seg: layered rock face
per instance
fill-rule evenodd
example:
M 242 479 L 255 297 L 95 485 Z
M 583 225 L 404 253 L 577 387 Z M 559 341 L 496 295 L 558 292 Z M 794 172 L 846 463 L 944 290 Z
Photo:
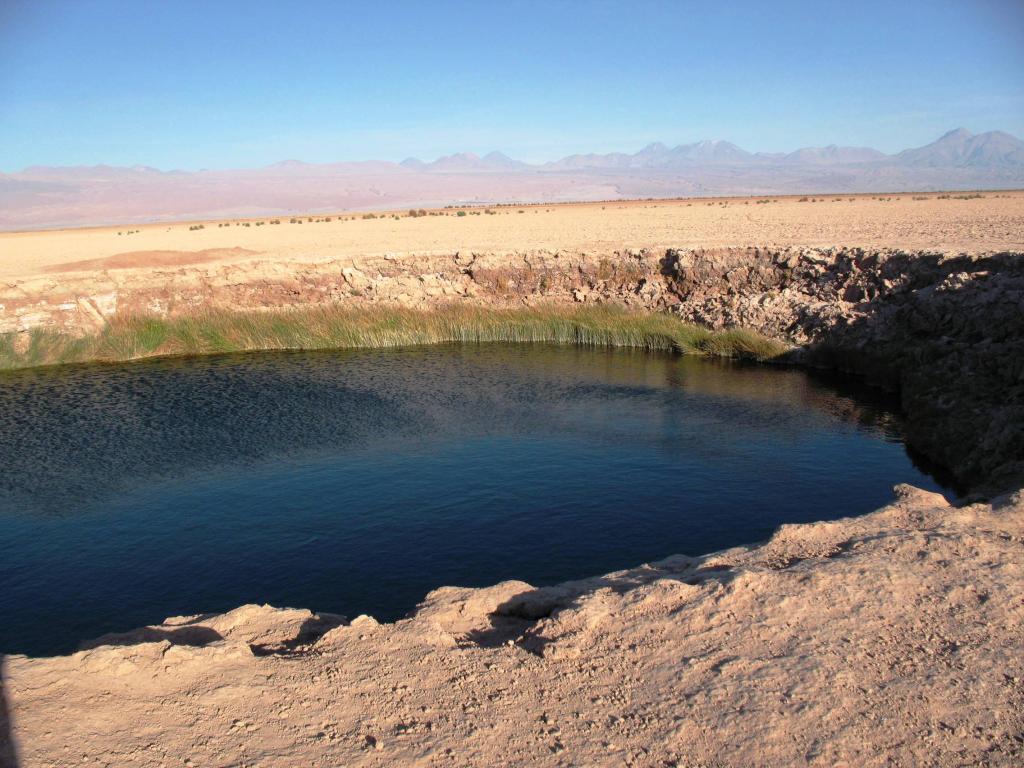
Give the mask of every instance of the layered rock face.
M 499 307 L 550 302 L 611 302 L 637 308 L 668 308 L 671 298 L 659 263 L 665 251 L 635 249 L 599 252 L 534 250 L 480 253 L 459 251 L 421 252 L 351 258 L 264 260 L 244 250 L 215 262 L 169 267 L 97 269 L 92 267 L 0 283 L 0 333 L 25 334 L 38 327 L 77 335 L 95 331 L 113 316 L 127 314 L 183 315 L 211 308 L 248 311 L 324 305 L 363 306 L 376 303 L 426 309 L 460 302 Z M 178 260 L 201 259 L 206 252 L 179 252 Z
M 664 270 L 677 303 L 673 307 L 684 319 L 716 327 L 743 326 L 798 344 L 793 360 L 860 374 L 872 382 L 899 391 L 908 422 L 908 441 L 919 451 L 952 470 L 962 483 L 1008 485 L 1024 475 L 1024 259 L 1016 253 L 953 256 L 853 249 L 764 251 L 763 249 L 718 251 L 669 251 L 664 260 Z

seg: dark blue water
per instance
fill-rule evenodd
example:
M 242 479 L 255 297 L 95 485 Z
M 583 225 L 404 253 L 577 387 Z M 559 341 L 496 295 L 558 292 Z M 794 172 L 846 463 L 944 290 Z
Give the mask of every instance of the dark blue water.
M 71 651 L 84 639 L 160 621 L 170 615 L 223 611 L 253 601 L 394 620 L 407 612 L 430 590 L 441 585 L 488 585 L 510 577 L 543 584 L 608 572 L 677 553 L 698 554 L 767 538 L 778 524 L 860 514 L 886 503 L 898 481 L 938 489 L 936 481 L 914 464 L 901 443 L 899 417 L 875 394 L 794 371 L 663 355 L 544 347 L 488 346 L 332 353 L 283 353 L 29 371 L 0 374 L 0 651 L 45 654 Z

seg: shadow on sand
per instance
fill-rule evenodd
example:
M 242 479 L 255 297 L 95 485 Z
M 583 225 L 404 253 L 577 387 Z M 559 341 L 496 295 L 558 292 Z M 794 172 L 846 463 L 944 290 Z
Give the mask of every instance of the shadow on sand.
M 216 618 L 217 614 L 203 614 L 192 619 L 187 623 L 177 626 L 148 626 L 122 633 L 111 633 L 80 644 L 79 650 L 88 650 L 103 646 L 126 646 L 147 643 L 167 641 L 172 645 L 180 646 L 203 647 L 226 639 L 217 631 L 201 623 Z M 344 616 L 322 612 L 304 620 L 293 637 L 261 643 L 249 643 L 250 649 L 255 656 L 283 655 L 295 655 L 337 626 L 347 623 Z
M 465 645 L 492 648 L 512 643 L 533 654 L 543 657 L 545 647 L 552 641 L 538 630 L 538 621 L 551 617 L 557 611 L 582 608 L 588 597 L 601 590 L 609 590 L 620 595 L 659 579 L 674 579 L 693 587 L 710 580 L 725 584 L 736 576 L 729 565 L 703 565 L 700 558 L 677 555 L 663 561 L 630 571 L 550 587 L 530 588 L 498 605 L 487 617 L 490 626 L 469 631 L 463 638 Z
M 180 627 L 169 628 L 157 627 L 143 627 L 126 633 L 108 634 L 96 639 L 80 644 L 80 650 L 87 650 L 102 646 L 121 646 L 163 641 L 167 640 L 173 645 L 201 647 L 223 639 L 219 633 L 211 628 L 204 626 L 184 625 Z

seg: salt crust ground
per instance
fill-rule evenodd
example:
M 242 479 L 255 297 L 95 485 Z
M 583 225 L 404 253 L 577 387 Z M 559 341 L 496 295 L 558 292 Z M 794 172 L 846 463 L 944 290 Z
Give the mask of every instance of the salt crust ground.
M 245 605 L 225 615 L 169 619 L 164 625 L 103 639 L 98 647 L 54 659 L 7 658 L 4 675 L 19 765 L 262 766 L 420 765 L 879 766 L 1021 765 L 1024 757 L 1024 492 L 954 509 L 937 495 L 899 485 L 896 503 L 866 516 L 826 523 L 783 526 L 767 544 L 695 558 L 675 557 L 635 569 L 544 590 L 513 581 L 482 590 L 444 588 L 431 593 L 412 618 L 384 626 L 365 616 L 349 622 L 300 610 Z

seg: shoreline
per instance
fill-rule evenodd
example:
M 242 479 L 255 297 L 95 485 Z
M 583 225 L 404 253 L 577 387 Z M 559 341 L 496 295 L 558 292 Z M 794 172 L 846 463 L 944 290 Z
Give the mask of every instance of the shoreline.
M 19 754 L 25 765 L 43 764 L 74 741 L 71 755 L 146 765 L 216 762 L 226 756 L 270 766 L 292 765 L 301 755 L 338 764 L 371 766 L 422 761 L 490 766 L 496 758 L 555 767 L 569 760 L 589 765 L 883 764 L 894 758 L 902 764 L 1013 764 L 1024 755 L 1022 620 L 1021 542 L 1024 531 L 1024 493 L 1007 494 L 988 504 L 950 505 L 941 495 L 897 485 L 895 503 L 863 516 L 824 523 L 784 525 L 765 543 L 692 557 L 677 556 L 603 576 L 539 589 L 515 580 L 479 590 L 445 587 L 432 591 L 409 618 L 384 625 L 365 615 L 351 619 L 299 609 L 249 605 L 218 615 L 174 617 L 162 624 L 101 638 L 68 657 L 6 657 L 2 672 Z M 59 698 L 67 727 L 55 731 L 47 714 Z M 913 622 L 905 621 L 907 600 L 915 605 Z M 816 692 L 829 679 L 829 697 Z

